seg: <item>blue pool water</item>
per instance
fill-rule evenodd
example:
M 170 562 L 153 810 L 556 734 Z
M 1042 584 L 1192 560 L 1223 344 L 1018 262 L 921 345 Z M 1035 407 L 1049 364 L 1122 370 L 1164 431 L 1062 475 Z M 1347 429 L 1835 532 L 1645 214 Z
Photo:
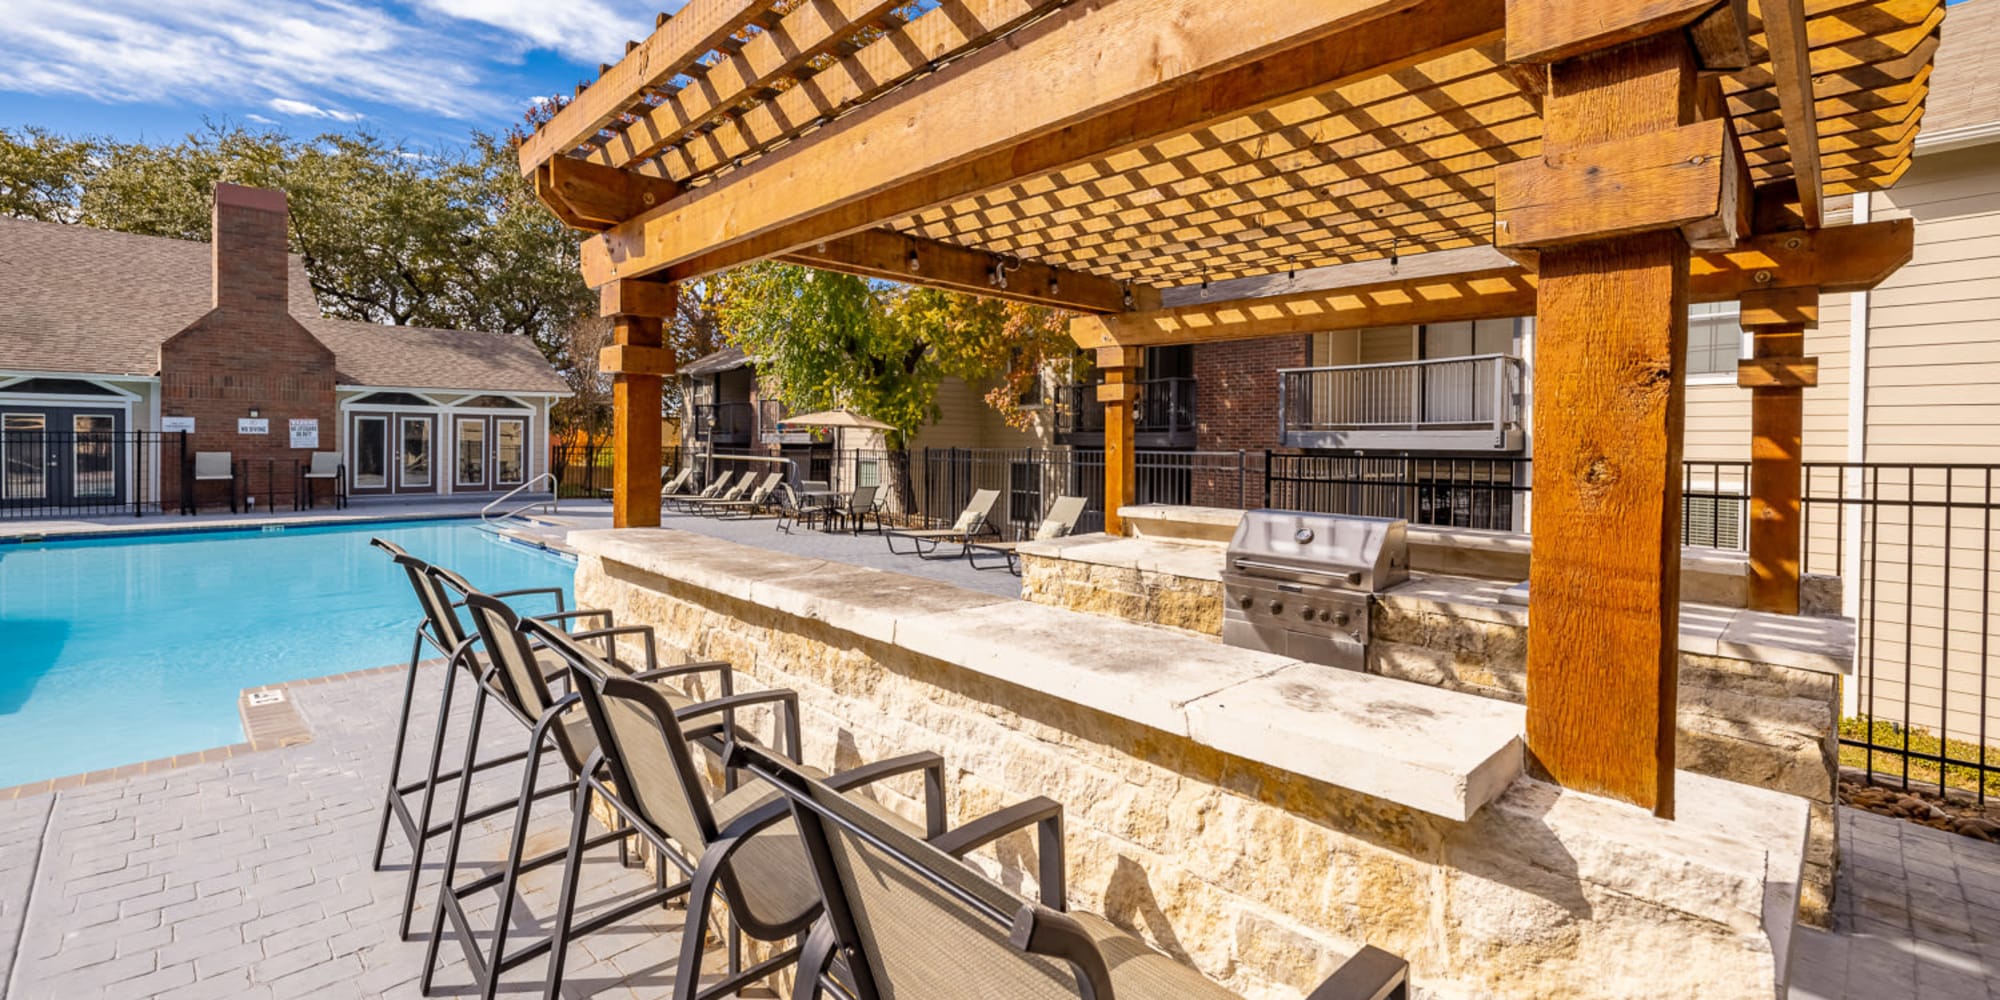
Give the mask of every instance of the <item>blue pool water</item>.
M 421 558 L 455 569 L 484 590 L 556 586 L 568 591 L 575 567 L 572 561 L 498 538 L 469 521 L 407 521 L 0 545 L 0 787 L 241 742 L 236 696 L 245 687 L 406 662 L 418 609 L 405 575 L 368 539 L 381 535 Z

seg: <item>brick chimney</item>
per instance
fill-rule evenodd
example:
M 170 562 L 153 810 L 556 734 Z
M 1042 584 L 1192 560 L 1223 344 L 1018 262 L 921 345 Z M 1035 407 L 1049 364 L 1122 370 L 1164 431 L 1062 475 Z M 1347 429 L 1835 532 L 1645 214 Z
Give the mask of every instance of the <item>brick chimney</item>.
M 216 187 L 212 218 L 213 304 L 216 309 L 285 315 L 288 301 L 288 217 L 286 195 L 282 191 L 219 183 Z
M 228 451 L 241 470 L 240 492 L 261 497 L 260 503 L 287 504 L 297 483 L 297 469 L 315 450 L 333 450 L 338 438 L 334 355 L 289 312 L 288 279 L 289 269 L 287 200 L 283 192 L 220 183 L 215 191 L 211 256 L 213 309 L 163 343 L 160 349 L 160 414 L 195 419 L 188 451 Z M 175 503 L 190 454 L 161 456 L 162 495 Z M 317 433 L 317 445 L 292 447 L 291 426 L 306 421 Z M 194 496 L 204 507 L 227 501 L 228 492 L 212 487 Z

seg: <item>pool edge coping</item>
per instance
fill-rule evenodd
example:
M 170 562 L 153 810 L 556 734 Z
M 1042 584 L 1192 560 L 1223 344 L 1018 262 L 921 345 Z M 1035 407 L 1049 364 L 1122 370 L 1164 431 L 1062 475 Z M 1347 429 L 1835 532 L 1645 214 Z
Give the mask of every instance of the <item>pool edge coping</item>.
M 288 689 L 322 685 L 409 670 L 408 664 L 393 664 L 240 689 L 236 699 L 246 739 L 237 743 L 0 788 L 0 802 L 100 784 L 309 743 L 313 741 L 314 733 L 295 707 Z M 284 700 L 268 705 L 251 706 L 250 695 L 267 691 L 287 692 Z M 424 661 L 422 666 L 441 661 Z
M 338 517 L 330 516 L 296 518 L 280 515 L 267 520 L 218 522 L 188 525 L 147 525 L 122 528 L 105 525 L 93 525 L 87 528 L 26 532 L 10 532 L 0 529 L 0 546 L 49 542 L 154 537 L 159 535 L 214 533 L 235 531 L 252 532 L 271 526 L 292 528 L 372 524 L 400 521 L 472 520 L 481 518 L 477 512 L 422 512 L 414 513 Z

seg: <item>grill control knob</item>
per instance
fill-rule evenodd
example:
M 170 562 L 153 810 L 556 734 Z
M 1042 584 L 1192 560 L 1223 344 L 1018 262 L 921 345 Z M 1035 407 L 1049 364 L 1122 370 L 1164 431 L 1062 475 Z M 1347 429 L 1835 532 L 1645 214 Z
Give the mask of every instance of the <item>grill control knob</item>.
M 1301 609 L 1301 617 L 1309 621 L 1313 619 L 1316 613 L 1314 608 L 1308 606 Z
M 1319 620 L 1323 622 L 1330 620 L 1331 614 L 1329 611 L 1322 609 L 1318 615 Z
M 1345 611 L 1340 611 L 1335 614 L 1333 618 L 1335 624 L 1339 626 L 1346 626 L 1350 620 L 1350 614 Z
M 1244 595 L 1238 598 L 1239 606 L 1243 609 L 1248 610 L 1253 605 L 1253 598 L 1248 595 Z
M 1267 606 L 1270 613 L 1275 614 L 1282 612 L 1283 606 L 1281 601 L 1274 599 L 1269 601 Z

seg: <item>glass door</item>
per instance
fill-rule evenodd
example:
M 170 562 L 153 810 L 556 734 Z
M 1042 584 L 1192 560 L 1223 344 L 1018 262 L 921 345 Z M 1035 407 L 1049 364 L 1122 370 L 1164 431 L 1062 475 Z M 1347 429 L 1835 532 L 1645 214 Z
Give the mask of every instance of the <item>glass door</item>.
M 456 422 L 455 441 L 456 463 L 455 486 L 464 489 L 481 489 L 488 484 L 488 458 L 486 448 L 487 443 L 485 418 L 461 418 Z
M 389 486 L 389 470 L 388 417 L 384 415 L 356 416 L 354 421 L 353 470 L 352 488 L 356 490 L 387 490 Z
M 118 492 L 115 428 L 116 419 L 110 414 L 77 414 L 72 417 L 72 497 L 78 499 L 104 500 L 115 498 Z
M 496 485 L 506 487 L 520 485 L 526 479 L 526 420 L 521 418 L 495 418 L 495 463 Z
M 398 488 L 402 491 L 411 492 L 429 491 L 434 488 L 432 466 L 432 418 L 404 416 L 399 418 L 400 426 L 401 457 Z
M 0 422 L 0 468 L 5 479 L 0 479 L 0 500 L 41 500 L 47 497 L 48 446 L 45 415 L 9 413 Z

